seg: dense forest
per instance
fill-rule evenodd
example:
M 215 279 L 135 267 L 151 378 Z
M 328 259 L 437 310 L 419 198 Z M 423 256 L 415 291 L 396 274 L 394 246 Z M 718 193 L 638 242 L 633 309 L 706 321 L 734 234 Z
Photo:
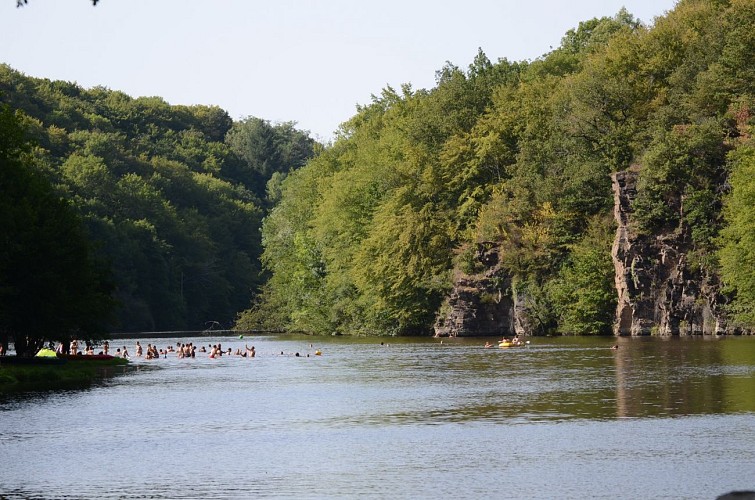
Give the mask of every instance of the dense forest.
M 755 3 L 750 0 L 681 0 L 672 11 L 647 28 L 623 10 L 613 17 L 586 21 L 564 35 L 560 47 L 532 62 L 490 61 L 481 50 L 466 69 L 449 64 L 437 72 L 436 86 L 429 90 L 387 88 L 342 126 L 334 144 L 284 180 L 280 200 L 263 223 L 263 265 L 271 273 L 260 297 L 240 318 L 240 325 L 271 325 L 316 333 L 429 334 L 456 272 L 475 273 L 479 244 L 499 248 L 502 279 L 511 279 L 504 293 L 524 298 L 538 333 L 610 334 L 617 302 L 611 248 L 615 230 L 610 173 L 630 169 L 639 172 L 638 193 L 633 205 L 633 231 L 649 234 L 667 231 L 691 235 L 686 264 L 692 274 L 719 276 L 734 320 L 751 327 L 755 318 L 755 210 L 752 117 L 755 74 Z
M 624 9 L 613 17 L 588 20 L 565 34 L 559 47 L 533 61 L 490 60 L 481 49 L 466 69 L 448 64 L 437 72 L 433 89 L 387 88 L 342 125 L 334 142 L 322 147 L 292 123 L 272 124 L 256 117 L 234 122 L 224 110 L 211 106 L 171 106 L 159 97 L 136 98 L 102 87 L 84 89 L 75 84 L 29 77 L 0 65 L 0 101 L 11 110 L 30 142 L 17 150 L 37 184 L 43 181 L 81 224 L 82 258 L 116 305 L 108 330 L 202 329 L 214 320 L 226 325 L 238 314 L 238 328 L 276 328 L 322 334 L 430 334 L 456 276 L 480 272 L 479 248 L 497 248 L 502 292 L 524 302 L 538 333 L 610 334 L 617 304 L 611 248 L 615 232 L 611 173 L 632 170 L 639 178 L 632 208 L 632 230 L 639 235 L 678 234 L 686 239 L 684 262 L 692 276 L 715 277 L 733 322 L 747 328 L 755 327 L 755 144 L 752 139 L 755 71 L 755 3 L 751 0 L 681 0 L 673 10 L 646 27 Z M 3 197 L 20 197 L 3 183 Z M 12 285 L 3 284 L 3 294 L 13 295 Z
M 273 124 L 253 116 L 235 123 L 224 110 L 211 106 L 172 106 L 157 97 L 132 98 L 123 93 L 99 87 L 86 90 L 72 83 L 27 77 L 4 64 L 0 69 L 0 102 L 13 111 L 25 133 L 24 164 L 53 188 L 59 199 L 64 199 L 80 220 L 85 237 L 91 244 L 90 255 L 104 267 L 116 308 L 105 329 L 117 331 L 203 329 L 215 324 L 230 327 L 238 311 L 247 307 L 264 278 L 259 265 L 261 219 L 276 199 L 279 184 L 289 171 L 300 167 L 315 154 L 316 143 L 293 123 Z M 19 270 L 30 279 L 41 273 L 40 267 L 30 266 Z M 15 310 L 25 323 L 35 314 L 28 308 Z M 2 196 L 8 200 L 22 198 L 17 191 L 3 189 Z M 61 243 L 65 233 L 55 236 Z M 3 212 L 3 224 L 10 219 Z

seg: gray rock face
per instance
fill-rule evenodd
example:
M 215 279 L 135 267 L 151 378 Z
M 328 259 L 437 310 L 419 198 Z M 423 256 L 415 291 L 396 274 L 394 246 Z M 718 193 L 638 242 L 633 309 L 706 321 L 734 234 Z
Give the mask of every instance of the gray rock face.
M 726 320 L 722 307 L 724 299 L 719 292 L 719 284 L 715 276 L 709 276 L 699 269 L 692 269 L 687 260 L 687 254 L 691 247 L 688 231 L 683 227 L 675 228 L 672 232 L 656 235 L 640 235 L 633 232 L 631 224 L 632 202 L 636 196 L 637 172 L 630 170 L 612 174 L 614 197 L 614 215 L 618 226 L 612 250 L 612 256 L 616 272 L 615 279 L 618 301 L 614 329 L 616 335 L 677 335 L 734 333 L 727 330 Z
M 492 244 L 479 244 L 475 257 L 483 269 L 479 274 L 470 275 L 457 271 L 452 291 L 443 306 L 434 327 L 436 337 L 454 337 L 510 335 L 514 329 L 513 310 L 513 303 L 507 292 L 511 282 L 503 274 L 499 266 L 498 247 Z
M 657 335 L 750 334 L 754 332 L 736 329 L 728 324 L 724 306 L 725 302 L 717 276 L 708 274 L 688 261 L 692 246 L 688 228 L 681 226 L 662 234 L 644 235 L 632 230 L 632 202 L 637 194 L 637 171 L 630 169 L 612 175 L 614 198 L 614 212 L 617 228 L 612 250 L 615 273 L 615 284 L 618 300 L 613 334 L 623 336 Z M 478 246 L 475 258 L 481 269 L 479 273 L 471 275 L 456 271 L 453 289 L 443 306 L 434 326 L 436 337 L 527 335 L 539 330 L 529 311 L 525 294 L 513 289 L 510 277 L 500 268 L 497 244 L 483 243 Z

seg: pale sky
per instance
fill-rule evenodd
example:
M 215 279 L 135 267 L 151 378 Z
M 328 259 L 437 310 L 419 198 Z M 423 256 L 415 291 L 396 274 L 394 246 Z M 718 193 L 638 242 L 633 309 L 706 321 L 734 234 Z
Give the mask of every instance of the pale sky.
M 0 0 L 0 61 L 29 76 L 75 82 L 86 88 L 99 85 L 134 96 L 160 96 L 171 104 L 201 104 L 221 106 L 237 121 L 251 115 L 275 122 L 292 121 L 322 140 L 330 140 L 338 126 L 356 113 L 356 104 L 367 104 L 388 85 L 398 88 L 406 82 L 416 89 L 434 87 L 435 73 L 448 61 L 466 70 L 480 46 L 491 61 L 535 59 L 559 45 L 564 32 L 591 18 L 614 15 L 623 7 L 647 24 L 674 7 L 676 0 L 303 0 L 100 0 L 95 8 L 89 0 L 28 0 L 28 5 L 16 9 L 16 0 Z

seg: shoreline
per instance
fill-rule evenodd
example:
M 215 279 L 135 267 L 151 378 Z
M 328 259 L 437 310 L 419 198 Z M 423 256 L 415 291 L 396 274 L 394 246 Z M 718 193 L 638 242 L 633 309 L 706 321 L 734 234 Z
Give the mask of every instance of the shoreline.
M 44 391 L 64 389 L 86 388 L 96 381 L 115 376 L 126 372 L 129 368 L 128 360 L 120 358 L 114 358 L 110 360 L 93 360 L 68 362 L 61 364 L 7 364 L 0 361 L 0 395 L 39 391 Z
M 136 332 L 115 332 L 107 334 L 109 339 L 133 339 L 156 338 L 177 338 L 200 337 L 226 336 L 251 335 L 262 335 L 279 334 L 288 333 L 281 330 L 177 330 L 173 331 L 158 331 Z

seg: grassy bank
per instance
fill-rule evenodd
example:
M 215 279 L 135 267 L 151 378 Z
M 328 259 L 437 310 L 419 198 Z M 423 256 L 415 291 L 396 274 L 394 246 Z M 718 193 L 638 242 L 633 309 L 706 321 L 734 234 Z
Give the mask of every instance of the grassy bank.
M 88 387 L 93 381 L 123 373 L 127 370 L 128 360 L 117 358 L 109 360 L 83 361 L 72 361 L 58 365 L 20 365 L 0 363 L 0 393 L 50 390 L 55 389 Z

